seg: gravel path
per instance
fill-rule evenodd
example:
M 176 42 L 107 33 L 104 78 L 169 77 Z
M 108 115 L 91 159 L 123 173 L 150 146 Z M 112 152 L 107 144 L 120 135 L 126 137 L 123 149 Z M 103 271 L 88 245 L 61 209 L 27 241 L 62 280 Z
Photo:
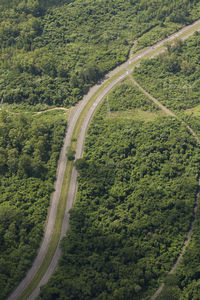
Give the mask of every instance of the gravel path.
M 76 158 L 81 157 L 83 150 L 85 136 L 90 121 L 96 109 L 107 93 L 116 85 L 129 74 L 131 73 L 133 69 L 130 65 L 144 57 L 148 54 L 150 54 L 160 47 L 164 45 L 167 41 L 171 41 L 179 36 L 183 33 L 193 28 L 200 23 L 200 18 L 198 21 L 182 29 L 168 38 L 142 51 L 138 54 L 133 55 L 129 60 L 107 74 L 106 78 L 103 82 L 92 87 L 88 93 L 71 112 L 68 124 L 68 128 L 66 134 L 58 165 L 57 174 L 57 178 L 55 184 L 55 189 L 51 201 L 44 236 L 37 256 L 31 268 L 24 279 L 9 297 L 8 300 L 16 300 L 28 285 L 38 270 L 45 257 L 52 234 L 59 200 L 61 191 L 65 168 L 67 162 L 65 153 L 67 148 L 70 144 L 70 142 L 75 125 L 83 109 L 91 97 L 102 85 L 107 80 L 118 73 L 119 71 L 124 70 L 124 73 L 121 75 L 107 87 L 102 91 L 101 95 L 97 98 L 87 114 L 84 120 L 77 143 Z M 64 237 L 69 227 L 69 211 L 73 204 L 75 198 L 77 186 L 77 173 L 74 167 L 72 172 L 65 214 L 63 221 L 62 231 L 61 233 L 60 240 Z M 48 281 L 56 267 L 61 254 L 59 244 L 47 271 L 37 287 L 28 299 L 30 300 L 34 299 L 39 293 L 40 287 Z M 163 51 L 163 48 L 161 51 L 157 51 L 156 55 Z M 193 33 L 190 32 L 187 37 Z M 156 54 L 152 54 L 153 57 Z

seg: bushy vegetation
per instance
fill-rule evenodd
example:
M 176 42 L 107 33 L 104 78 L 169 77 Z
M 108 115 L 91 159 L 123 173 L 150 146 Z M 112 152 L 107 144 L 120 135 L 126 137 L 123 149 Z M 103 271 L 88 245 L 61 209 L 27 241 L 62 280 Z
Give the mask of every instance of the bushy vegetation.
M 116 112 L 133 111 L 133 112 L 137 109 L 141 109 L 144 111 L 149 111 L 154 112 L 159 111 L 159 108 L 139 91 L 139 90 L 134 87 L 132 83 L 128 80 L 124 80 L 120 86 L 114 89 L 107 99 L 106 104 L 108 108 L 108 104 L 109 105 L 110 111 L 111 113 Z M 103 109 L 106 107 L 102 108 Z
M 177 40 L 174 45 L 166 45 L 167 49 L 164 53 L 153 59 L 142 62 L 140 67 L 134 69 L 134 77 L 139 80 L 146 89 L 156 97 L 160 99 L 168 108 L 180 111 L 192 108 L 199 104 L 200 87 L 199 82 L 199 78 L 200 64 L 199 60 L 200 50 L 198 46 L 200 42 L 200 36 L 197 31 L 193 36 L 184 42 Z
M 70 229 L 62 243 L 63 255 L 58 270 L 46 286 L 42 287 L 39 299 L 129 299 L 149 299 L 149 296 L 156 287 L 158 278 L 166 275 L 176 259 L 182 247 L 193 216 L 193 209 L 198 185 L 197 180 L 198 172 L 199 150 L 194 139 L 180 122 L 170 117 L 161 117 L 156 107 L 126 80 L 122 85 L 116 88 L 109 97 L 110 113 L 128 110 L 142 109 L 144 104 L 146 113 L 154 111 L 157 117 L 150 121 L 138 121 L 124 117 L 111 118 L 107 109 L 107 99 L 96 115 L 90 127 L 86 141 L 84 158 L 76 161 L 76 166 L 80 174 L 77 199 L 70 213 Z
M 200 281 L 199 270 L 199 265 L 200 255 L 198 250 L 200 245 L 199 227 L 200 225 L 200 213 L 198 209 L 197 219 L 196 217 L 196 219 L 191 242 L 183 258 L 182 265 L 181 263 L 180 267 L 177 272 L 176 277 L 175 285 L 179 288 L 180 292 L 179 294 L 181 300 L 187 300 L 191 299 L 198 300 L 200 292 L 200 288 L 199 285 Z
M 200 42 L 200 35 L 197 31 L 191 38 L 183 42 L 179 40 L 172 45 L 166 45 L 167 51 L 156 58 L 142 62 L 140 67 L 136 68 L 134 71 L 134 76 L 143 87 L 162 102 L 166 106 L 174 111 L 193 128 L 196 133 L 200 136 L 199 105 L 200 89 L 199 78 L 200 66 L 199 59 L 200 51 L 198 46 Z
M 36 106 L 30 110 L 38 110 L 40 106 L 70 106 L 76 103 L 89 88 L 93 84 L 103 77 L 106 72 L 127 59 L 130 47 L 135 39 L 141 37 L 137 43 L 140 48 L 161 38 L 198 18 L 199 4 L 197 0 L 160 1 L 130 0 L 103 1 L 61 0 L 0 0 L 1 19 L 0 24 L 0 102 L 15 105 L 13 111 L 26 110 L 28 106 Z M 153 268 L 154 259 L 160 250 L 153 250 L 151 267 L 142 271 L 146 276 L 143 282 L 140 265 L 144 259 L 144 251 L 150 251 L 144 242 L 146 231 L 141 237 L 141 243 L 144 247 L 141 256 L 137 250 L 133 262 L 130 256 L 131 249 L 140 249 L 138 236 L 145 225 L 146 211 L 141 213 L 145 215 L 140 227 L 140 221 L 133 223 L 133 228 L 113 221 L 113 227 L 108 224 L 108 231 L 101 233 L 97 246 L 101 249 L 96 251 L 96 256 L 92 259 L 97 278 L 104 272 L 105 276 L 95 289 L 95 295 L 103 288 L 107 296 L 115 290 L 116 299 L 122 297 L 125 288 L 129 283 L 133 265 L 139 275 L 134 277 L 133 293 L 142 294 L 145 286 L 151 286 L 153 281 L 167 270 L 180 248 L 191 218 L 194 193 L 188 201 L 188 184 L 182 195 L 189 213 L 186 217 L 184 208 L 181 215 L 177 217 L 174 193 L 176 185 L 180 188 L 179 175 L 183 174 L 184 180 L 195 186 L 196 169 L 190 166 L 196 166 L 196 151 L 192 140 L 176 120 L 171 125 L 172 138 L 170 133 L 166 131 L 166 149 L 160 145 L 155 150 L 155 157 L 150 156 L 149 163 L 144 167 L 145 156 L 135 164 L 135 160 L 144 149 L 144 154 L 148 156 L 154 148 L 149 139 L 142 146 L 142 138 L 146 139 L 145 130 L 153 141 L 155 137 L 152 128 L 160 135 L 161 127 L 151 114 L 152 121 L 145 123 L 136 121 L 133 116 L 128 121 L 125 114 L 136 109 L 157 113 L 156 109 L 129 84 L 125 83 L 110 99 L 111 112 L 123 112 L 125 119 L 116 120 L 115 116 L 111 119 L 100 114 L 91 130 L 87 145 L 91 144 L 91 154 L 88 145 L 86 159 L 76 162 L 81 174 L 79 195 L 80 199 L 84 193 L 84 183 L 88 188 L 88 200 L 84 197 L 84 206 L 94 196 L 99 205 L 94 204 L 90 206 L 101 215 L 102 201 L 110 199 L 106 205 L 108 211 L 102 218 L 108 223 L 114 218 L 121 220 L 121 209 L 127 219 L 132 218 L 149 192 L 147 191 L 141 197 L 142 190 L 139 186 L 148 185 L 149 176 L 159 181 L 162 172 L 176 183 L 173 192 L 169 192 L 172 198 L 169 207 L 180 228 L 183 224 L 179 239 L 174 233 L 175 240 L 172 248 L 177 247 L 176 251 L 170 250 L 171 262 L 164 256 L 155 268 L 153 277 L 147 273 Z M 0 207 L 0 275 L 1 299 L 5 299 L 7 295 L 17 284 L 30 266 L 39 245 L 42 236 L 47 210 L 55 176 L 56 165 L 67 121 L 57 119 L 56 114 L 52 120 L 47 113 L 44 117 L 21 114 L 8 114 L 2 110 L 0 124 L 0 192 L 1 196 Z M 161 245 L 167 252 L 172 242 L 157 241 L 157 228 L 163 221 L 159 213 L 157 224 L 151 226 L 153 243 Z M 99 138 L 108 130 L 100 152 L 104 155 L 96 160 L 94 147 L 98 147 L 99 139 L 94 143 L 95 129 Z M 78 206 L 72 210 L 72 228 L 67 239 L 74 236 L 78 228 L 76 224 L 79 211 Z M 162 171 L 162 161 L 158 152 L 167 150 L 167 159 L 175 157 L 173 163 L 168 165 L 168 170 Z M 83 270 L 80 289 L 90 289 L 82 294 L 90 298 L 93 292 L 90 279 L 84 288 L 84 267 Z M 133 233 L 136 229 L 136 235 L 126 244 L 125 233 L 119 238 L 119 233 L 127 230 Z M 87 233 L 82 239 L 86 239 L 86 247 L 82 255 L 94 250 Z M 176 141 L 177 151 L 181 153 L 180 159 L 184 158 L 182 167 L 172 150 Z M 137 193 L 131 214 L 126 210 L 133 197 L 133 192 Z M 111 131 L 114 140 L 121 138 L 121 143 L 116 142 L 113 146 L 107 141 Z M 85 220 L 85 212 L 80 205 L 81 216 L 84 224 L 83 231 L 89 226 Z M 121 265 L 114 261 L 115 253 L 117 258 L 127 257 Z M 175 135 L 175 129 L 180 127 L 181 139 L 177 141 Z M 149 184 L 153 197 L 156 192 L 153 180 Z M 72 297 L 76 298 L 77 281 L 74 281 Z M 137 102 L 128 97 L 126 93 L 135 94 Z M 112 152 L 111 159 L 104 154 L 107 148 Z M 119 207 L 119 213 L 112 215 L 110 210 Z M 113 268 L 117 270 L 113 278 L 108 279 Z M 52 287 L 48 295 L 54 299 L 54 292 Z M 91 238 L 95 237 L 96 228 L 91 230 Z M 104 241 L 110 252 L 105 255 Z M 187 159 L 191 153 L 195 155 L 189 163 Z M 184 142 L 188 145 L 185 150 L 180 152 Z M 168 119 L 161 119 L 165 125 L 169 125 Z M 119 277 L 119 286 L 115 286 L 114 281 Z M 95 267 L 100 257 L 104 260 Z M 81 248 L 75 245 L 78 255 Z M 83 263 L 77 260 L 77 264 L 86 264 L 83 257 Z M 83 178 L 83 169 L 86 175 L 86 182 Z M 146 209 L 153 213 L 147 204 Z M 74 152 L 69 154 L 73 160 Z M 124 250 L 118 254 L 119 247 Z M 127 272 L 123 267 L 128 264 Z M 105 287 L 105 280 L 110 284 Z M 97 175 L 91 177 L 92 171 Z M 99 223 L 101 228 L 102 222 L 99 218 Z M 115 101 L 116 97 L 118 101 L 117 107 Z M 136 184 L 136 190 L 131 186 Z M 89 223 L 93 220 L 88 217 Z M 94 274 L 91 268 L 91 277 Z M 67 288 L 73 283 L 70 281 Z M 190 167 L 193 171 L 189 174 Z M 105 183 L 104 189 L 101 182 Z M 121 198 L 124 205 L 120 204 Z M 76 242 L 81 242 L 77 237 Z M 135 219 L 140 220 L 140 216 Z
M 35 256 L 42 237 L 51 194 L 53 190 L 53 183 L 55 179 L 57 161 L 62 143 L 66 125 L 65 119 L 55 115 L 50 117 L 40 115 L 31 117 L 25 114 L 10 114 L 3 110 L 0 114 L 0 217 L 0 299 L 5 299 L 8 294 L 19 282 L 23 277 L 28 268 L 30 267 Z
M 63 0 L 58 1 L 34 0 L 14 0 L 10 1 L 0 0 L 1 15 L 0 30 L 0 98 L 9 103 L 26 103 L 32 105 L 39 103 L 45 103 L 49 105 L 61 105 L 70 106 L 78 101 L 91 85 L 99 80 L 106 72 L 122 62 L 126 59 L 131 45 L 135 39 L 146 33 L 142 40 L 137 43 L 142 47 L 164 37 L 181 26 L 189 23 L 198 18 L 198 1 L 179 0 L 175 2 L 171 0 L 144 1 L 138 0 L 134 1 L 126 0 L 109 1 L 105 0 L 101 1 Z
M 200 53 L 198 45 L 200 41 L 200 36 L 198 32 L 182 44 L 179 40 L 174 46 L 167 45 L 168 51 L 155 59 L 143 63 L 140 68 L 136 69 L 134 73 L 135 77 L 141 82 L 143 86 L 168 107 L 178 112 L 185 121 L 200 135 L 199 106 L 200 89 L 199 82 L 199 73 L 200 69 L 199 58 Z M 199 230 L 200 219 L 198 210 L 194 229 L 192 235 L 192 239 L 184 256 L 181 264 L 173 278 L 167 281 L 166 287 L 159 299 L 181 299 L 179 300 L 199 299 L 199 295 L 200 291 L 199 286 L 200 282 L 199 269 L 199 245 L 200 241 Z M 176 290 L 173 297 L 171 297 L 171 293 Z

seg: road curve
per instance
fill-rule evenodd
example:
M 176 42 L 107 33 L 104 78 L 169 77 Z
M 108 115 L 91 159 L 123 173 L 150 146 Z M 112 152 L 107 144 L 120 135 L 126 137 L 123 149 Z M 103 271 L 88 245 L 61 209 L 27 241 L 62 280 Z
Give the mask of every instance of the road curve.
M 89 110 L 83 122 L 79 137 L 77 142 L 76 159 L 80 158 L 83 152 L 84 141 L 88 126 L 91 119 L 98 106 L 108 92 L 129 74 L 132 72 L 133 68 L 132 64 L 138 62 L 139 60 L 152 53 L 152 57 L 154 56 L 153 52 L 163 46 L 167 42 L 171 41 L 188 31 L 187 37 L 193 34 L 196 30 L 200 31 L 200 27 L 196 29 L 196 26 L 200 24 L 200 18 L 199 20 L 175 33 L 168 38 L 142 51 L 138 54 L 133 55 L 130 59 L 107 74 L 106 78 L 103 82 L 92 87 L 79 103 L 79 104 L 75 106 L 69 117 L 68 126 L 60 156 L 57 171 L 57 178 L 54 187 L 55 190 L 52 197 L 49 210 L 44 236 L 36 258 L 31 268 L 28 272 L 26 276 L 14 291 L 8 298 L 8 300 L 16 300 L 23 292 L 37 272 L 41 264 L 45 257 L 52 234 L 56 216 L 57 208 L 59 201 L 61 191 L 65 168 L 67 162 L 66 155 L 66 151 L 70 143 L 74 128 L 83 109 L 90 99 L 101 86 L 112 77 L 122 70 L 125 72 L 113 81 L 104 89 L 99 97 L 98 96 Z M 73 204 L 75 198 L 77 186 L 77 172 L 73 167 L 71 178 L 68 195 L 66 208 L 59 243 L 52 260 L 47 271 L 36 288 L 28 299 L 30 300 L 34 299 L 39 293 L 40 287 L 48 281 L 55 269 L 61 255 L 61 251 L 59 246 L 61 240 L 65 235 L 69 227 L 69 211 Z M 157 55 L 164 50 L 162 49 L 155 54 Z M 193 27 L 194 31 L 192 32 Z

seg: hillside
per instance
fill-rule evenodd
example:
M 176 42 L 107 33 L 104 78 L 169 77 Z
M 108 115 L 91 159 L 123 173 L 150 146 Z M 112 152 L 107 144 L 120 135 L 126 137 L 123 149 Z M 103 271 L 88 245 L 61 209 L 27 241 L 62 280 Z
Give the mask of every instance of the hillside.
M 5 299 L 26 273 L 35 256 L 42 237 L 56 171 L 56 166 L 67 122 L 64 111 L 52 111 L 37 116 L 34 111 L 44 110 L 50 107 L 61 106 L 70 107 L 79 101 L 92 85 L 100 80 L 108 71 L 127 59 L 131 45 L 137 37 L 137 49 L 155 42 L 198 18 L 200 6 L 197 1 L 128 1 L 105 1 L 68 1 L 16 0 L 10 1 L 0 0 L 1 19 L 0 24 L 0 98 L 1 102 L 0 137 L 0 178 L 1 192 L 0 215 L 1 220 L 0 237 L 1 241 L 0 272 L 0 299 Z M 166 118 L 139 93 L 130 87 L 130 82 L 121 87 L 123 97 L 127 97 L 126 107 L 122 102 L 114 108 L 109 120 L 105 115 L 105 106 L 99 114 L 102 124 L 96 119 L 98 130 L 93 132 L 102 140 L 105 133 L 105 144 L 99 152 L 105 153 L 103 148 L 111 147 L 112 152 L 116 154 L 116 166 L 101 167 L 101 163 L 106 164 L 106 156 L 90 166 L 87 156 L 78 167 L 85 169 L 85 174 L 89 172 L 87 178 L 81 178 L 83 186 L 88 185 L 88 196 L 95 190 L 96 196 L 106 200 L 111 188 L 106 182 L 108 178 L 113 186 L 111 193 L 115 198 L 121 195 L 118 186 L 123 177 L 120 171 L 125 174 L 128 170 L 123 163 L 124 159 L 129 158 L 131 167 L 141 151 L 152 146 L 150 140 L 154 140 L 155 136 L 151 127 L 159 134 L 164 129 L 158 124 L 161 122 L 171 129 L 172 134 L 166 130 L 166 145 L 167 159 L 172 156 L 174 163 L 170 170 L 164 171 L 177 177 L 181 176 L 190 182 L 183 194 L 189 213 L 177 216 L 176 208 L 183 204 L 172 202 L 170 209 L 175 207 L 173 211 L 179 227 L 184 225 L 179 237 L 175 235 L 176 252 L 172 252 L 172 261 L 180 249 L 192 217 L 192 206 L 194 205 L 197 171 L 196 165 L 198 152 L 192 139 L 179 122 L 172 122 Z M 166 259 L 168 247 L 174 243 L 170 240 L 162 242 L 166 251 L 163 255 L 164 265 L 155 270 L 154 279 L 149 274 L 145 282 L 141 281 L 141 274 L 135 277 L 134 290 L 130 289 L 125 294 L 124 289 L 128 284 L 128 280 L 124 286 L 113 286 L 114 278 L 103 278 L 111 285 L 105 288 L 105 281 L 101 283 L 94 292 L 96 296 L 101 289 L 110 295 L 114 289 L 117 297 L 127 296 L 133 292 L 142 295 L 153 288 L 157 278 L 165 273 L 171 262 Z M 41 297 L 59 297 L 63 292 L 61 286 L 59 292 L 54 290 L 55 278 L 49 287 L 44 287 Z M 139 178 L 147 172 L 150 177 L 155 171 L 157 159 L 154 166 L 150 163 L 148 171 L 144 166 L 143 161 L 138 160 L 137 170 Z M 121 150 L 108 143 L 108 135 L 116 129 L 116 133 L 113 137 L 113 141 L 121 137 L 122 141 Z M 88 286 L 81 288 L 78 297 L 83 293 L 87 297 L 94 297 L 91 285 L 93 281 L 88 280 Z M 177 163 L 172 144 L 177 142 L 177 150 L 179 154 L 184 143 L 189 144 Z M 109 266 L 105 271 L 105 275 L 112 271 L 113 263 L 111 252 L 107 254 Z M 122 262 L 119 268 L 121 273 L 119 283 L 123 285 L 126 276 Z M 98 138 L 96 143 L 91 142 L 91 158 L 98 150 Z M 129 135 L 138 138 L 134 145 L 134 152 L 129 141 Z M 127 243 L 123 236 L 113 251 L 117 254 L 120 243 Z M 182 140 L 177 140 L 175 134 L 176 128 L 180 129 Z M 134 173 L 125 175 L 134 183 Z M 73 299 L 77 299 L 76 289 L 77 281 L 75 281 Z M 117 230 L 109 227 L 107 239 L 111 238 L 112 230 Z M 80 216 L 74 207 L 75 223 Z M 97 178 L 90 183 L 91 176 L 95 171 Z M 132 101 L 132 94 L 136 94 L 138 103 Z M 174 188 L 182 184 L 178 177 Z M 163 163 L 161 158 L 159 170 L 162 174 Z M 155 150 L 155 156 L 159 156 L 160 146 Z M 127 186 L 127 196 L 134 192 Z M 188 199 L 188 193 L 194 188 L 191 199 Z M 126 205 L 123 212 L 130 218 Z M 157 250 L 151 255 L 156 262 Z M 157 229 L 164 219 L 160 219 L 155 227 Z M 161 175 L 157 172 L 154 179 L 159 180 Z M 112 105 L 118 100 L 118 94 L 114 98 Z M 136 255 L 134 265 L 141 258 Z M 149 130 L 149 141 L 144 133 Z M 110 217 L 105 216 L 106 222 L 110 223 Z M 118 179 L 115 187 L 115 172 Z M 188 157 L 192 154 L 194 158 L 191 161 Z M 138 233 L 143 229 L 138 225 Z M 81 280 L 80 287 L 86 284 Z M 79 197 L 82 195 L 80 184 Z M 125 247 L 125 256 L 129 257 Z M 179 166 L 184 160 L 184 167 Z M 89 254 L 86 246 L 85 255 Z M 104 191 L 101 181 L 105 183 Z M 141 191 L 138 185 L 138 196 Z M 126 196 L 122 190 L 122 198 Z M 84 240 L 88 235 L 80 237 Z M 100 166 L 100 173 L 96 172 Z M 107 177 L 103 179 L 103 172 Z M 90 290 L 82 292 L 85 288 Z M 91 129 L 91 139 L 93 134 Z

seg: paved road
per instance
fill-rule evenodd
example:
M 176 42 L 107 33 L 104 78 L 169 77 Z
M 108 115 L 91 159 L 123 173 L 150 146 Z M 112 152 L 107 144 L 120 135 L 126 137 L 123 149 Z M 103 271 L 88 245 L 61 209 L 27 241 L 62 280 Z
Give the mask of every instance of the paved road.
M 163 45 L 166 41 L 171 41 L 179 36 L 188 30 L 190 30 L 200 23 L 200 18 L 198 21 L 182 29 L 168 38 L 142 51 L 138 54 L 133 55 L 129 60 L 107 74 L 106 79 L 99 86 L 98 84 L 92 87 L 86 96 L 76 106 L 71 113 L 68 124 L 68 128 L 66 134 L 58 165 L 57 174 L 57 179 L 55 183 L 55 191 L 52 196 L 44 237 L 37 256 L 31 268 L 24 279 L 9 297 L 8 300 L 16 300 L 22 293 L 36 273 L 45 257 L 52 234 L 56 216 L 57 208 L 60 196 L 64 174 L 66 163 L 67 162 L 65 153 L 67 148 L 70 144 L 70 142 L 75 125 L 83 109 L 91 97 L 99 88 L 107 80 L 118 73 L 119 71 L 124 70 L 124 73 L 121 75 L 107 87 L 103 91 L 99 97 L 95 101 L 91 108 L 88 112 L 82 126 L 79 138 L 77 142 L 76 159 L 81 157 L 83 151 L 84 141 L 89 123 L 96 109 L 107 93 L 133 70 L 131 64 L 150 54 Z M 75 198 L 77 186 L 77 173 L 74 167 L 72 173 L 67 201 L 66 209 L 61 233 L 60 240 L 64 237 L 69 227 L 69 211 L 73 204 Z M 56 268 L 58 261 L 61 255 L 59 244 L 47 271 L 37 287 L 28 299 L 33 300 L 39 293 L 40 286 L 41 286 L 47 282 Z M 156 52 L 156 56 L 163 50 Z M 192 31 L 188 35 L 192 35 Z

